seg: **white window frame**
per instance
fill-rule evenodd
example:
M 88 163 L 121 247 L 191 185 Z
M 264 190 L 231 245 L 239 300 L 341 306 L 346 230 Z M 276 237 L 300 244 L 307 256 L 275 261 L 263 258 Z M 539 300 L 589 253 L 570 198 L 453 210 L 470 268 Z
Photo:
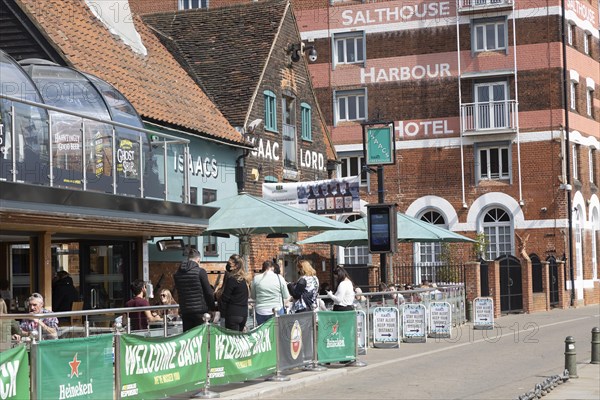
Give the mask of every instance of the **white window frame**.
M 573 46 L 574 31 L 574 27 L 573 24 L 569 23 L 567 23 L 567 41 L 568 45 Z
M 509 126 L 509 113 L 508 82 L 504 81 L 498 81 L 496 82 L 477 83 L 474 85 L 475 107 L 476 128 L 479 130 L 505 128 Z M 486 101 L 479 99 L 479 88 L 487 88 L 488 98 Z M 503 99 L 495 99 L 496 92 L 495 88 L 502 88 Z
M 578 145 L 574 144 L 572 146 L 571 159 L 572 157 L 572 172 L 571 174 L 573 179 L 579 179 L 579 173 L 578 175 L 579 170 L 578 168 L 579 164 L 578 157 L 578 152 L 579 148 Z
M 487 247 L 484 254 L 488 261 L 494 260 L 500 256 L 506 254 L 513 255 L 514 241 L 513 220 L 511 214 L 502 208 L 494 208 L 488 210 L 482 214 L 481 230 L 485 236 Z M 495 218 L 495 221 L 491 222 L 484 222 L 485 218 L 488 214 L 493 217 L 495 211 L 501 218 Z M 502 216 L 507 216 L 509 220 L 507 221 L 502 220 Z M 506 251 L 506 247 L 509 247 L 510 251 Z
M 365 164 L 364 158 L 362 155 L 358 156 L 359 155 L 353 156 L 349 155 L 347 156 L 340 156 L 340 162 L 337 167 L 337 175 L 340 177 L 349 177 L 353 176 L 360 175 L 360 186 L 367 186 L 369 183 L 369 174 L 362 169 Z M 352 164 L 356 164 L 357 175 L 352 173 Z
M 512 167 L 511 158 L 511 148 L 509 144 L 497 144 L 495 145 L 486 145 L 476 146 L 477 151 L 476 155 L 477 159 L 477 177 L 479 181 L 504 180 L 511 180 L 511 171 Z M 492 156 L 496 156 L 497 164 L 496 168 L 499 173 L 495 174 L 492 171 L 494 165 L 492 165 Z M 482 157 L 482 153 L 485 153 L 486 157 L 485 174 L 482 173 L 483 162 Z M 507 161 L 508 165 L 505 166 L 503 160 L 503 153 L 506 152 Z
M 590 55 L 590 43 L 591 35 L 588 34 L 588 32 L 584 32 L 583 43 L 584 41 L 584 52 L 586 55 Z
M 598 264 L 597 259 L 598 255 L 597 253 L 598 245 L 597 240 L 598 242 L 598 232 L 599 228 L 598 223 L 599 223 L 598 214 L 598 209 L 594 208 L 591 215 L 592 231 L 591 251 L 592 255 L 592 280 L 598 280 Z
M 589 179 L 591 183 L 595 183 L 595 159 L 596 153 L 594 149 L 590 148 L 589 150 L 588 161 L 589 175 Z
M 179 10 L 198 9 L 208 9 L 209 7 L 209 1 L 211 0 L 178 0 L 178 6 Z M 194 6 L 195 1 L 197 4 L 198 2 L 197 6 Z
M 578 83 L 574 81 L 570 81 L 570 109 L 576 111 L 577 101 L 577 89 Z
M 507 29 L 508 25 L 506 19 L 501 20 L 485 21 L 475 21 L 472 26 L 472 48 L 474 53 L 490 51 L 507 51 Z M 488 43 L 489 28 L 491 28 L 494 36 L 493 43 L 489 48 Z M 478 44 L 480 36 L 482 41 L 481 48 Z M 499 27 L 502 27 L 502 32 L 499 32 Z M 500 36 L 503 43 L 500 45 Z
M 367 116 L 367 89 L 358 89 L 356 90 L 346 90 L 334 92 L 335 118 L 336 126 L 338 122 L 352 121 L 357 121 L 366 120 Z M 354 109 L 355 118 L 351 118 L 349 109 L 353 107 Z M 344 112 L 341 111 L 343 106 Z M 361 100 L 362 102 L 362 108 L 361 105 Z
M 586 112 L 588 116 L 592 117 L 593 115 L 593 95 L 594 91 L 590 89 L 586 89 Z
M 573 212 L 573 216 L 575 236 L 575 242 L 576 264 L 576 270 L 577 280 L 583 280 L 583 243 L 584 233 L 583 226 L 584 228 L 583 214 L 580 208 L 576 207 Z
M 334 34 L 333 41 L 333 65 L 358 64 L 364 64 L 366 57 L 365 35 L 363 31 L 357 32 Z M 354 60 L 349 60 L 349 55 L 353 52 L 355 58 Z M 340 44 L 343 49 L 340 54 Z M 363 56 L 360 59 L 359 56 Z
M 338 253 L 338 261 L 342 264 L 351 264 L 368 265 L 372 264 L 372 257 L 369 251 L 368 246 L 364 246 L 342 247 L 340 245 Z M 355 215 L 345 219 L 344 223 L 349 223 L 362 218 L 359 216 Z
M 283 94 L 281 102 L 282 112 L 282 149 L 284 168 L 288 169 L 297 170 L 298 166 L 298 157 L 297 132 L 296 105 L 297 99 L 292 96 Z
M 428 242 L 426 243 L 415 243 L 414 247 L 415 261 L 415 278 L 418 281 L 414 284 L 419 284 L 425 279 L 431 282 L 436 282 L 437 280 L 435 274 L 437 267 L 443 264 L 441 257 L 442 255 L 442 246 L 441 242 Z M 435 209 L 427 209 L 421 213 L 419 219 L 424 222 L 430 223 L 439 227 L 446 229 L 448 228 L 444 217 L 442 213 Z

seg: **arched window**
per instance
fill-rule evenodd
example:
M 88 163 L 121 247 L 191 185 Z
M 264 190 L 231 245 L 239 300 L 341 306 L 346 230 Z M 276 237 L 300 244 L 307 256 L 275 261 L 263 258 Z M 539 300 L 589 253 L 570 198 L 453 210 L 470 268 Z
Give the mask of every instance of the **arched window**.
M 584 232 L 583 228 L 584 226 L 583 215 L 582 211 L 580 207 L 576 207 L 574 210 L 573 217 L 575 236 L 576 273 L 576 279 L 583 279 L 583 244 Z
M 543 277 L 542 264 L 540 258 L 535 254 L 530 256 L 532 272 L 532 289 L 533 293 L 538 293 L 543 292 Z
M 435 271 L 437 266 L 441 264 L 442 247 L 440 242 L 432 242 L 430 243 L 415 243 L 416 267 L 415 279 L 418 280 L 417 284 L 419 284 L 425 280 L 432 282 L 436 282 Z M 421 214 L 420 219 L 425 222 L 440 226 L 446 228 L 446 222 L 444 216 L 437 211 L 433 210 L 428 210 Z
M 371 257 L 367 246 L 354 246 L 352 247 L 340 247 L 339 255 L 340 261 L 343 261 L 343 264 L 355 264 L 366 265 L 371 263 Z M 359 219 L 364 218 L 359 215 L 351 215 L 343 222 L 349 223 Z
M 487 245 L 485 256 L 487 257 L 487 260 L 493 260 L 500 256 L 505 254 L 512 255 L 512 245 L 513 235 L 510 215 L 504 210 L 500 208 L 493 208 L 486 212 L 483 218 L 482 226 Z

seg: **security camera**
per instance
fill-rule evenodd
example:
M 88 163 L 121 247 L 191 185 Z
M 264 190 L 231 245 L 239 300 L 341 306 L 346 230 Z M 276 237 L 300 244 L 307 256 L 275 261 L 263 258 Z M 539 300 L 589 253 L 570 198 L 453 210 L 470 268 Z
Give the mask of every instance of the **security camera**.
M 312 48 L 309 49 L 308 54 L 308 58 L 310 62 L 316 62 L 317 60 L 318 55 L 316 49 L 315 50 L 313 46 Z

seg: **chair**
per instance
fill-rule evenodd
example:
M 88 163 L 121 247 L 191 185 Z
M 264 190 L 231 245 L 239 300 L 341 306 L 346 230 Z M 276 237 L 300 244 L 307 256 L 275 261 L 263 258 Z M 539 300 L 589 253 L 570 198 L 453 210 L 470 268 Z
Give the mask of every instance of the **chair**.
M 76 316 L 72 316 L 71 319 L 71 325 L 74 326 L 82 326 L 83 324 L 83 317 L 80 315 Z M 79 311 L 83 309 L 83 301 L 77 301 L 72 303 L 72 311 Z

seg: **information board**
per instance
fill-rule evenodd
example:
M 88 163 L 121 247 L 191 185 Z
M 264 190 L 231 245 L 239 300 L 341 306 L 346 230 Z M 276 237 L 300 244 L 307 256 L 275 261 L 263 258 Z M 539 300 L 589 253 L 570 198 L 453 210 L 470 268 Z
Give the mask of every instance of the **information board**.
M 394 307 L 377 307 L 373 309 L 373 346 L 381 348 L 394 348 L 399 347 L 398 309 Z
M 442 338 L 450 338 L 451 336 L 452 319 L 451 306 L 448 302 L 431 302 L 429 306 L 429 314 L 430 318 L 429 329 L 429 337 Z
M 403 310 L 402 315 L 402 330 L 403 340 L 406 342 L 422 342 L 426 341 L 426 307 L 422 304 L 404 304 L 402 307 Z
M 473 328 L 482 330 L 487 329 L 493 329 L 494 323 L 494 308 L 493 299 L 488 297 L 480 297 L 474 299 L 473 304 L 473 311 L 474 315 L 473 324 Z

